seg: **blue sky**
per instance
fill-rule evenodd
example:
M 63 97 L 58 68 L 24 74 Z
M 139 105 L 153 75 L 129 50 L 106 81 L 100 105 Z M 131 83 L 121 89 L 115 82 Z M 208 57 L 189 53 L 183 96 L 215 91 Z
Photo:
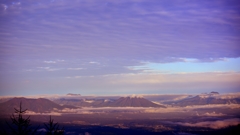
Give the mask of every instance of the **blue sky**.
M 83 95 L 94 94 L 102 95 L 115 94 L 149 94 L 176 93 L 199 93 L 213 91 L 218 91 L 224 93 L 239 91 L 240 85 L 239 67 L 240 63 L 240 9 L 240 2 L 236 0 L 192 0 L 165 0 L 161 1 L 155 0 L 123 0 L 119 1 L 105 0 L 11 0 L 0 0 L 0 95 L 21 95 L 78 93 Z
M 164 72 L 162 71 L 173 73 L 188 73 L 207 72 L 240 72 L 240 58 L 235 58 L 223 59 L 225 58 L 221 59 L 222 60 L 211 62 L 200 62 L 196 59 L 181 59 L 183 60 L 178 62 L 162 63 L 145 63 L 145 64 L 141 66 L 137 66 L 133 67 L 132 68 L 136 70 L 144 70 L 147 72 L 151 71 L 160 72 Z

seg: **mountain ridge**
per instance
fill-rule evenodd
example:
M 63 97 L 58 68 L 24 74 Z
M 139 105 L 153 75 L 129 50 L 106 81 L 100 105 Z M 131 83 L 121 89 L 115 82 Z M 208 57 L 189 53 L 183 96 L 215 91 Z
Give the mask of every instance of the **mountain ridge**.
M 14 112 L 14 108 L 19 108 L 20 103 L 22 104 L 22 108 L 25 109 L 29 110 L 30 111 L 43 113 L 41 112 L 50 112 L 54 109 L 63 110 L 61 109 L 68 108 L 76 108 L 76 107 L 68 105 L 66 105 L 62 106 L 54 102 L 44 98 L 33 99 L 33 98 L 16 97 L 2 103 L 0 103 L 0 111 L 4 113 Z
M 74 105 L 84 107 L 161 107 L 165 108 L 165 106 L 156 104 L 144 98 L 140 97 L 134 97 L 130 96 L 132 97 L 121 97 L 118 99 L 114 100 L 96 99 L 61 99 L 55 100 L 53 101 L 59 104 L 72 105 Z
M 201 105 L 218 104 L 240 104 L 240 98 L 226 99 L 219 98 L 212 96 L 213 95 L 207 96 L 198 95 L 190 98 L 186 98 L 178 101 L 166 102 L 163 103 L 176 106 L 186 106 L 197 105 Z

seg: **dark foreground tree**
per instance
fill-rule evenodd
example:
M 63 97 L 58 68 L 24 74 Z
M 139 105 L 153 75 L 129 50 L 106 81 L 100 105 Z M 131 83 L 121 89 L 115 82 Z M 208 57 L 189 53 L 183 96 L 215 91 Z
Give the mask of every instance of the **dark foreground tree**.
M 37 127 L 34 131 L 31 127 L 30 120 L 30 116 L 29 116 L 26 118 L 23 117 L 24 113 L 26 113 L 27 109 L 23 110 L 22 108 L 22 104 L 20 102 L 20 108 L 18 109 L 14 108 L 15 110 L 15 114 L 17 115 L 12 114 L 12 116 L 10 116 L 11 122 L 11 123 L 10 125 L 7 121 L 7 124 L 11 131 L 10 131 L 11 133 L 9 134 L 14 135 L 32 135 L 36 133 L 37 129 Z
M 59 124 L 57 123 L 52 122 L 54 121 L 51 117 L 50 115 L 50 119 L 48 123 L 46 124 L 44 123 L 45 126 L 47 130 L 46 133 L 46 135 L 64 135 L 64 129 L 63 126 L 60 130 L 59 128 Z

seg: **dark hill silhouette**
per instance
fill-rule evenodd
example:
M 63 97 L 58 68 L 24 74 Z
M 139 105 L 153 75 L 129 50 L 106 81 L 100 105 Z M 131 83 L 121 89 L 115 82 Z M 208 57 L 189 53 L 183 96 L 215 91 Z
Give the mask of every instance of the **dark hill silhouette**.
M 43 113 L 41 112 L 49 112 L 53 110 L 55 108 L 59 110 L 61 110 L 65 108 L 76 108 L 76 107 L 68 105 L 62 106 L 47 99 L 41 98 L 35 99 L 31 99 L 20 97 L 22 98 L 14 98 L 7 101 L 3 103 L 0 103 L 0 111 L 3 112 L 7 113 L 15 111 L 14 110 L 14 108 L 18 108 L 21 101 L 22 105 L 23 110 L 24 109 L 28 109 L 30 111 Z

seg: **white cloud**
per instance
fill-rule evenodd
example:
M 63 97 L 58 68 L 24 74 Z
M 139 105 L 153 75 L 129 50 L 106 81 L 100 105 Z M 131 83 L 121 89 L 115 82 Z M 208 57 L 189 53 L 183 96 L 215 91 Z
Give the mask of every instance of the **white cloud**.
M 47 71 L 57 71 L 63 69 L 61 68 L 57 68 L 45 67 L 37 67 L 40 69 Z
M 99 62 L 91 61 L 88 63 L 93 64 L 99 64 Z
M 56 60 L 44 61 L 42 62 L 49 64 L 55 64 L 59 62 L 64 62 L 66 60 L 58 60 L 60 59 Z
M 231 109 L 236 109 L 240 107 L 240 105 L 236 104 L 229 104 L 231 105 L 225 104 L 219 104 L 217 105 L 214 104 L 210 105 L 197 105 L 193 106 L 179 107 L 175 107 L 164 105 L 168 107 L 166 108 L 151 108 L 144 110 L 144 112 L 149 113 L 160 113 L 177 112 L 195 111 L 197 109 L 216 109 L 220 108 Z M 197 116 L 223 116 L 226 114 L 212 112 L 212 113 L 207 112 L 203 114 L 201 114 L 199 115 L 197 111 Z
M 50 115 L 48 116 L 53 115 L 60 116 L 63 114 L 58 112 L 53 112 L 39 113 L 31 111 L 28 110 L 25 114 L 28 115 Z
M 67 70 L 82 70 L 84 68 L 67 68 Z
M 56 61 L 44 61 L 44 63 L 52 64 L 56 63 Z
M 240 119 L 238 118 L 234 118 L 230 119 L 221 120 L 213 121 L 207 121 L 203 122 L 191 123 L 185 123 L 179 122 L 176 124 L 184 126 L 197 127 L 201 127 L 208 128 L 217 129 L 224 128 L 230 126 L 234 126 L 240 124 Z
M 216 117 L 221 116 L 225 116 L 226 114 L 219 113 L 211 112 L 213 113 L 209 112 L 211 113 L 207 112 L 205 114 L 199 115 L 202 116 L 209 116 Z
M 49 69 L 51 67 L 37 67 L 40 69 Z
M 226 99 L 239 98 L 240 98 L 240 92 L 235 92 L 237 93 L 231 93 L 218 95 L 216 98 Z

